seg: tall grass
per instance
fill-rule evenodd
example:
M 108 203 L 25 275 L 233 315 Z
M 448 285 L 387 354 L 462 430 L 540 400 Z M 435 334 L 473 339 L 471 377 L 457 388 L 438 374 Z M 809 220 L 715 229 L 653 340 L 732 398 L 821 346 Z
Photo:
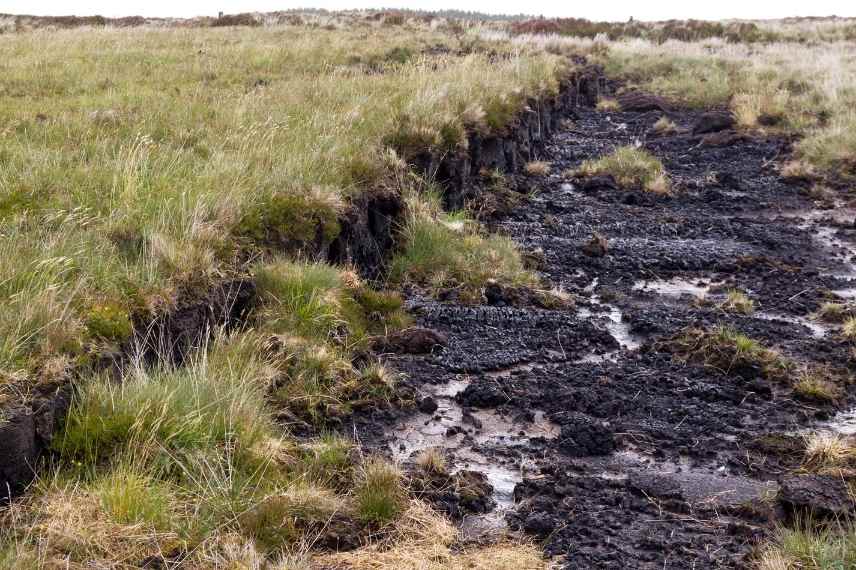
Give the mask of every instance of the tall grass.
M 278 26 L 261 28 L 159 29 L 155 28 L 40 31 L 0 36 L 3 81 L 0 90 L 0 275 L 0 369 L 3 380 L 33 377 L 43 359 L 60 353 L 73 359 L 98 349 L 99 341 L 85 334 L 91 308 L 108 304 L 127 318 L 170 309 L 182 289 L 201 288 L 267 246 L 301 249 L 319 226 L 321 239 L 328 242 L 339 232 L 335 219 L 346 200 L 390 175 L 385 160 L 387 145 L 447 148 L 466 144 L 463 128 L 499 129 L 533 96 L 555 92 L 563 70 L 562 57 L 501 42 L 468 42 L 468 55 L 451 55 L 468 40 L 425 28 L 381 27 L 366 35 L 362 30 Z M 438 54 L 422 54 L 429 46 Z

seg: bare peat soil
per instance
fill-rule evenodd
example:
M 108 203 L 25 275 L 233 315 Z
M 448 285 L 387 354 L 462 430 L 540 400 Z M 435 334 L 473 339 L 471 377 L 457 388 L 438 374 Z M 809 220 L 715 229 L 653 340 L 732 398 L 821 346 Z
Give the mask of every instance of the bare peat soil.
M 787 386 L 761 379 L 759 371 L 726 371 L 677 361 L 657 343 L 691 327 L 706 329 L 725 323 L 799 363 L 847 369 L 851 351 L 836 329 L 810 317 L 822 302 L 851 295 L 854 212 L 841 200 L 819 205 L 808 196 L 806 183 L 781 179 L 777 169 L 790 153 L 788 141 L 726 130 L 707 134 L 692 134 L 705 119 L 700 112 L 669 112 L 679 134 L 657 137 L 651 127 L 663 113 L 604 113 L 583 107 L 555 135 L 546 153 L 553 170 L 548 177 L 518 176 L 513 188 L 528 196 L 518 206 L 489 220 L 493 229 L 510 235 L 537 260 L 551 282 L 577 298 L 574 308 L 546 309 L 521 301 L 511 290 L 491 289 L 480 307 L 457 303 L 453 291 L 441 302 L 412 293 L 409 304 L 420 325 L 446 338 L 426 354 L 389 354 L 389 361 L 407 375 L 405 389 L 413 391 L 417 407 L 362 417 L 356 426 L 361 438 L 407 463 L 422 449 L 438 446 L 447 454 L 451 470 L 467 473 L 468 481 L 488 481 L 490 496 L 474 502 L 459 478 L 419 488 L 481 538 L 499 528 L 530 534 L 569 568 L 739 568 L 783 513 L 776 498 L 782 476 L 796 465 L 798 433 L 830 422 L 848 404 L 846 396 L 833 405 L 801 400 Z M 662 160 L 676 190 L 672 197 L 616 188 L 607 180 L 571 180 L 561 172 L 626 144 L 641 145 Z M 717 306 L 734 287 L 756 301 L 752 315 L 729 313 Z M 607 240 L 606 252 L 585 248 L 595 232 Z M 492 511 L 494 515 L 466 516 L 475 511 Z

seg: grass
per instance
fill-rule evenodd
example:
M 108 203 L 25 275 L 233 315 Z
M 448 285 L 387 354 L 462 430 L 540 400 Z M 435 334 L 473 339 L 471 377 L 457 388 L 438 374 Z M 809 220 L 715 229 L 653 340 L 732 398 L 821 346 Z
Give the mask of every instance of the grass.
M 709 330 L 689 329 L 668 343 L 666 347 L 682 360 L 698 362 L 726 373 L 758 370 L 762 376 L 770 380 L 789 381 L 794 371 L 794 364 L 775 351 L 766 347 L 731 327 L 722 325 Z
M 856 317 L 850 316 L 846 317 L 842 323 L 842 334 L 846 339 L 851 340 L 856 340 Z
M 551 171 L 551 165 L 549 162 L 541 161 L 529 161 L 524 166 L 524 171 L 528 174 L 532 176 L 537 176 L 541 177 L 548 176 Z
M 856 456 L 856 450 L 853 446 L 853 442 L 842 436 L 831 432 L 817 431 L 805 437 L 805 452 L 803 464 L 808 470 L 820 472 L 852 466 Z
M 371 458 L 364 462 L 357 486 L 355 490 L 358 514 L 364 521 L 378 525 L 382 525 L 393 520 L 402 508 L 404 499 L 401 488 L 402 473 L 397 467 L 380 458 Z
M 676 125 L 671 119 L 664 115 L 662 116 L 654 123 L 653 128 L 654 132 L 660 135 L 665 135 L 672 134 L 676 133 L 678 129 Z
M 838 384 L 830 380 L 830 377 L 817 368 L 800 372 L 793 381 L 793 389 L 795 394 L 805 399 L 818 402 L 827 403 L 831 403 L 839 399 L 842 394 L 842 389 Z
M 755 309 L 754 301 L 745 294 L 737 289 L 728 291 L 726 299 L 720 304 L 720 308 L 726 311 L 747 315 L 753 313 Z
M 389 179 L 388 148 L 393 145 L 403 156 L 416 150 L 444 150 L 465 144 L 465 128 L 486 131 L 501 128 L 533 97 L 555 93 L 566 68 L 559 56 L 498 41 L 468 39 L 423 26 L 411 29 L 376 22 L 349 28 L 290 25 L 235 28 L 101 28 L 3 34 L 0 50 L 4 64 L 0 101 L 3 144 L 0 159 L 0 299 L 6 308 L 0 320 L 0 376 L 19 387 L 37 382 L 42 363 L 59 355 L 77 365 L 127 339 L 131 322 L 143 322 L 171 309 L 188 290 L 200 291 L 224 275 L 245 270 L 245 261 L 273 252 L 313 258 L 339 233 L 338 217 L 350 198 Z M 456 55 L 462 43 L 467 43 L 466 55 Z
M 587 160 L 575 171 L 573 175 L 590 177 L 600 175 L 611 175 L 620 187 L 627 189 L 643 190 L 657 194 L 671 194 L 671 187 L 665 169 L 661 161 L 643 149 L 630 146 L 624 146 L 616 149 L 611 153 L 594 160 Z
M 417 456 L 415 460 L 416 466 L 422 471 L 429 474 L 443 474 L 447 473 L 447 464 L 445 456 L 441 448 L 432 447 L 422 451 Z
M 816 318 L 827 322 L 836 323 L 840 323 L 846 320 L 848 317 L 853 316 L 854 308 L 845 303 L 827 302 L 822 304 L 815 314 Z
M 509 238 L 499 235 L 483 235 L 464 214 L 447 214 L 440 211 L 437 199 L 429 196 L 427 200 L 423 197 L 411 197 L 408 220 L 402 231 L 403 247 L 390 262 L 389 281 L 398 284 L 410 283 L 425 287 L 434 292 L 446 288 L 459 288 L 463 299 L 477 301 L 481 299 L 481 290 L 488 281 L 493 280 L 503 285 L 535 287 L 540 283 L 538 277 L 526 267 L 516 244 Z
M 353 267 L 332 267 L 322 261 L 341 229 L 340 220 L 355 196 L 380 188 L 406 196 L 410 212 L 391 271 L 395 281 L 458 286 L 476 295 L 489 278 L 516 285 L 537 283 L 510 239 L 481 233 L 474 220 L 440 211 L 438 199 L 415 192 L 428 182 L 415 179 L 405 164 L 414 154 L 465 150 L 468 131 L 499 132 L 534 98 L 554 95 L 569 66 L 560 55 L 480 38 L 461 29 L 413 23 L 411 18 L 350 19 L 331 16 L 325 23 L 230 26 L 111 28 L 4 34 L 0 39 L 4 80 L 0 90 L 0 263 L 0 376 L 3 390 L 17 394 L 36 383 L 80 376 L 79 388 L 45 474 L 27 495 L 0 513 L 0 558 L 3 566 L 125 567 L 157 554 L 179 553 L 189 567 L 306 568 L 312 545 L 333 527 L 372 548 L 379 540 L 369 529 L 397 529 L 417 511 L 430 528 L 446 533 L 449 524 L 423 507 L 410 507 L 401 471 L 379 458 L 363 458 L 350 440 L 328 431 L 356 408 L 384 406 L 395 399 L 399 372 L 364 355 L 372 339 L 410 324 L 400 295 L 361 280 Z M 259 293 L 242 328 L 228 334 L 217 331 L 180 366 L 132 360 L 120 381 L 86 369 L 101 353 L 131 352 L 136 327 L 176 308 L 185 296 L 201 296 L 217 280 L 251 276 Z M 294 424 L 319 435 L 297 443 L 283 427 Z M 548 175 L 549 164 L 534 162 L 526 168 L 534 176 Z
M 417 568 L 427 570 L 547 570 L 550 566 L 536 546 L 525 543 L 506 541 L 480 547 L 455 548 L 457 531 L 450 522 L 434 513 L 422 503 L 412 501 L 404 506 L 401 516 L 386 529 L 387 539 L 353 551 L 327 554 L 317 557 L 316 562 L 322 567 L 339 567 L 372 570 L 394 570 L 404 568 Z
M 772 544 L 767 546 L 759 556 L 758 565 L 759 570 L 789 570 L 804 569 L 819 570 L 845 568 L 852 568 L 856 563 L 856 530 L 847 522 L 837 523 L 833 522 L 819 528 L 810 521 L 804 521 L 791 528 L 779 527 Z
M 616 99 L 612 98 L 603 97 L 598 100 L 596 104 L 596 110 L 603 112 L 616 112 L 621 110 L 621 105 Z
M 608 75 L 622 78 L 632 87 L 663 96 L 679 105 L 699 109 L 714 107 L 731 109 L 740 127 L 801 136 L 795 147 L 795 158 L 805 163 L 817 175 L 847 181 L 856 176 L 856 112 L 853 105 L 856 94 L 856 48 L 851 41 L 840 41 L 852 33 L 853 23 L 846 20 L 831 20 L 826 22 L 771 22 L 746 23 L 756 27 L 760 34 L 732 33 L 714 27 L 701 35 L 694 33 L 667 34 L 665 42 L 659 32 L 594 36 L 573 26 L 574 33 L 567 36 L 520 35 L 513 40 L 522 45 L 548 45 L 551 50 L 561 53 L 584 53 L 603 65 Z M 667 23 L 651 24 L 654 30 L 674 29 Z M 541 32 L 559 32 L 549 26 Z M 762 43 L 750 38 L 766 37 Z M 505 37 L 493 32 L 490 37 Z

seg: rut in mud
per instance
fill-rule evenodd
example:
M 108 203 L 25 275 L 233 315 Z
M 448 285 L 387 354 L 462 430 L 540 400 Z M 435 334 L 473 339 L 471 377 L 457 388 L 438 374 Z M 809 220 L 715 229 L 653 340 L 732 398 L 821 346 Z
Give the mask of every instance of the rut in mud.
M 787 141 L 726 131 L 707 136 L 691 134 L 702 114 L 686 111 L 668 113 L 680 130 L 673 136 L 654 136 L 652 126 L 663 113 L 604 113 L 583 107 L 554 137 L 544 158 L 553 164 L 550 177 L 516 177 L 513 185 L 530 198 L 491 223 L 543 260 L 541 269 L 554 284 L 577 297 L 574 309 L 551 310 L 514 302 L 504 291 L 494 291 L 482 307 L 430 300 L 414 293 L 408 302 L 420 326 L 441 332 L 449 341 L 427 354 L 391 355 L 388 360 L 407 375 L 421 411 L 381 412 L 356 424 L 361 438 L 407 463 L 422 449 L 438 447 L 446 452 L 453 470 L 482 472 L 493 488 L 492 500 L 480 501 L 469 512 L 493 509 L 493 514 L 464 520 L 481 531 L 502 527 L 532 535 L 570 568 L 716 568 L 740 566 L 778 516 L 774 497 L 782 475 L 794 460 L 771 449 L 768 442 L 830 420 L 837 407 L 804 401 L 760 379 L 723 373 L 712 368 L 678 363 L 656 344 L 690 326 L 706 328 L 725 323 L 801 363 L 847 367 L 850 349 L 836 334 L 808 317 L 823 302 L 852 293 L 853 211 L 837 203 L 834 210 L 820 210 L 807 195 L 803 184 L 782 180 L 776 168 L 790 152 Z M 618 189 L 609 184 L 568 182 L 561 172 L 627 144 L 643 146 L 662 160 L 677 190 L 673 197 Z M 751 316 L 727 313 L 716 306 L 731 287 L 747 292 L 758 308 Z M 591 257 L 582 248 L 596 232 L 608 240 L 607 255 Z M 451 508 L 451 515 L 465 516 L 467 509 Z M 692 302 L 701 294 L 711 303 Z

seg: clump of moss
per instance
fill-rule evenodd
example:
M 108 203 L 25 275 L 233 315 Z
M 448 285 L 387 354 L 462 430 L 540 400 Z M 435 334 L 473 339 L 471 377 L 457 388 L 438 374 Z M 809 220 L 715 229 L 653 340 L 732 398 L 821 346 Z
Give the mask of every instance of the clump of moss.
M 611 175 L 620 187 L 627 189 L 637 189 L 659 194 L 669 194 L 672 190 L 664 166 L 660 160 L 645 150 L 631 146 L 618 147 L 611 153 L 594 160 L 587 160 L 576 170 L 572 172 L 573 175 L 588 177 L 602 175 Z
M 725 373 L 751 376 L 758 374 L 769 380 L 786 381 L 790 379 L 794 369 L 794 364 L 774 350 L 765 347 L 755 340 L 748 337 L 729 326 L 718 326 L 711 330 L 706 330 L 691 328 L 662 345 L 682 360 L 699 363 L 719 370 Z
M 126 310 L 117 304 L 110 302 L 103 302 L 90 308 L 85 317 L 85 326 L 90 337 L 99 340 L 119 343 L 128 339 L 133 333 L 133 324 Z
M 326 200 L 321 194 L 277 193 L 247 209 L 235 230 L 238 236 L 246 238 L 258 245 L 286 252 L 292 252 L 308 249 L 316 252 L 330 243 L 338 236 L 340 229 L 336 209 L 330 200 Z

